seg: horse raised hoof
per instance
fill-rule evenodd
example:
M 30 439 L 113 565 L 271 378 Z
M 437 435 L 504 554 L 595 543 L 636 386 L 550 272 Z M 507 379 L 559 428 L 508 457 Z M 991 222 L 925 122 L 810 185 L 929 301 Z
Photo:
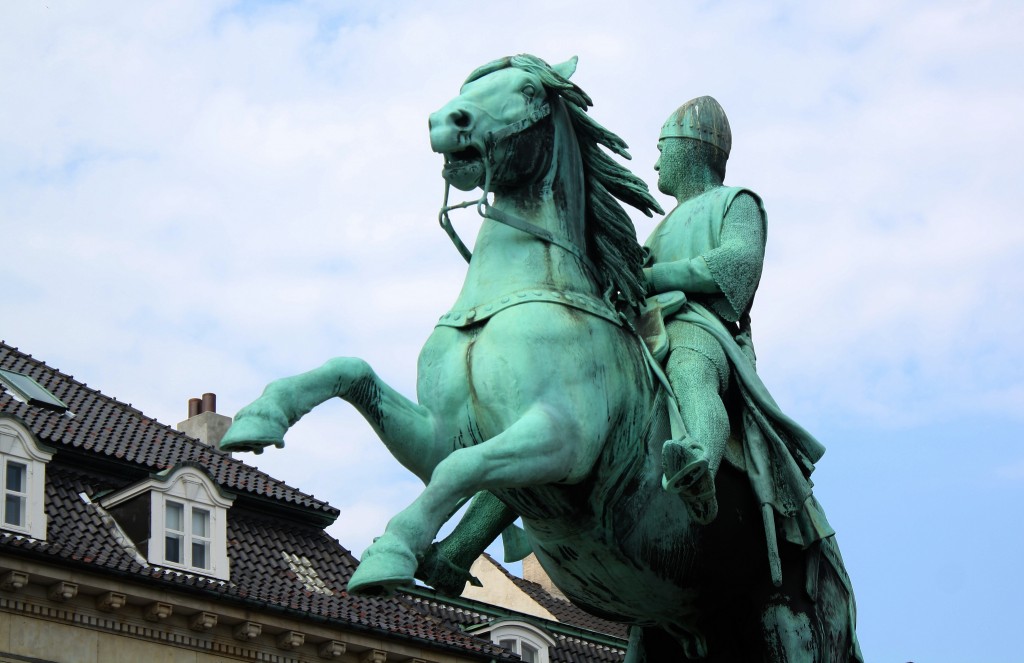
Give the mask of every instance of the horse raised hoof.
M 415 585 L 414 575 L 419 563 L 418 558 L 405 543 L 396 537 L 386 533 L 376 539 L 364 553 L 359 565 L 348 582 L 348 592 L 355 595 L 372 596 L 390 596 L 400 588 Z
M 251 451 L 257 454 L 262 454 L 264 447 L 273 446 L 282 449 L 285 445 L 283 436 L 288 427 L 287 422 L 283 415 L 275 416 L 268 412 L 264 412 L 254 403 L 240 410 L 231 426 L 218 445 L 222 450 L 234 452 L 244 452 Z

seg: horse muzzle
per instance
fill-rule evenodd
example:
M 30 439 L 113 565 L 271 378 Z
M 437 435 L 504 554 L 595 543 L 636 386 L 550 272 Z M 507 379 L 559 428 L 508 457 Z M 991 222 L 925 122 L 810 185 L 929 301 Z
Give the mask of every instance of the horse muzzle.
M 432 150 L 443 155 L 446 160 L 441 174 L 451 185 L 462 191 L 469 191 L 484 185 L 485 173 L 483 143 L 475 138 L 473 115 L 469 111 L 449 105 L 432 114 L 429 119 L 430 141 Z

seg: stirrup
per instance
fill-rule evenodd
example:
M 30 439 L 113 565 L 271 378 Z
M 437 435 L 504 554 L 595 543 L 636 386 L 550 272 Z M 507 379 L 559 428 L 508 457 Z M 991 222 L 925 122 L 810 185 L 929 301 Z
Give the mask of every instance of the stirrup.
M 689 463 L 682 468 L 673 473 L 671 477 L 663 473 L 662 482 L 663 489 L 669 492 L 678 493 L 685 495 L 692 493 L 692 489 L 709 473 L 709 467 L 706 459 L 697 459 Z
M 698 483 L 702 477 L 708 473 L 709 465 L 701 449 L 691 443 L 687 443 L 687 437 L 681 439 L 671 439 L 664 442 L 662 448 L 662 466 L 663 470 L 662 485 L 664 489 L 670 492 L 679 493 L 686 491 Z
M 662 478 L 662 485 L 665 490 L 679 494 L 682 498 L 693 520 L 700 524 L 705 525 L 713 521 L 717 516 L 718 508 L 715 484 L 707 460 L 690 446 L 678 440 L 667 440 L 663 446 L 663 465 L 666 471 Z M 672 471 L 665 459 L 668 449 L 673 449 L 669 454 L 677 458 L 698 457 L 689 461 L 681 468 L 675 471 L 669 476 L 667 472 Z
M 681 495 L 693 520 L 702 525 L 706 525 L 710 523 L 717 517 L 718 511 L 718 504 L 714 484 L 710 478 L 710 474 L 705 474 L 704 476 L 711 489 L 703 491 L 698 494 L 691 494 L 685 491 L 681 492 Z

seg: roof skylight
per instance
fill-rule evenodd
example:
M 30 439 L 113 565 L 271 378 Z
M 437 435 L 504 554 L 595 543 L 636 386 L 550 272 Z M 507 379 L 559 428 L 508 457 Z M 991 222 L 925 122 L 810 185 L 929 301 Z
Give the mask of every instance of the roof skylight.
M 68 411 L 68 406 L 32 378 L 17 372 L 0 369 L 0 384 L 8 390 L 17 399 L 34 406 L 62 413 Z

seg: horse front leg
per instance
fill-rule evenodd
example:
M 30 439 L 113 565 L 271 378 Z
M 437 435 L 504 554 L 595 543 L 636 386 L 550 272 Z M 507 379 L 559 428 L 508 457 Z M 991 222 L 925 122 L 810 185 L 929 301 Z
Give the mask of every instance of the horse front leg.
M 315 407 L 335 397 L 340 397 L 353 405 L 371 425 L 396 459 L 427 483 L 434 468 L 448 450 L 437 443 L 433 415 L 430 410 L 407 399 L 381 380 L 365 360 L 340 356 L 311 371 L 271 382 L 257 400 L 241 409 L 220 444 L 223 450 L 260 452 L 267 446 L 284 447 L 284 433 Z
M 600 449 L 600 439 L 595 436 L 586 436 L 572 417 L 560 415 L 550 408 L 535 405 L 521 418 L 500 434 L 475 446 L 456 450 L 438 464 L 426 488 L 412 504 L 390 520 L 384 533 L 364 553 L 359 566 L 349 582 L 348 591 L 355 594 L 386 595 L 400 587 L 413 584 L 414 574 L 439 530 L 462 500 L 480 491 L 579 480 L 581 467 L 590 467 Z

